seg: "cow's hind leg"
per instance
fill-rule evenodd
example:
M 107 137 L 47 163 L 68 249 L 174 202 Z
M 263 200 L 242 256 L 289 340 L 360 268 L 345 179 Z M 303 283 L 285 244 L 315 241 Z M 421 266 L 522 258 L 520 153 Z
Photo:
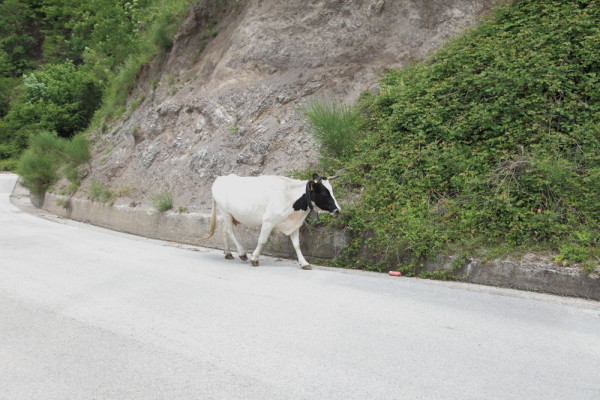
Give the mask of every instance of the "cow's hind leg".
M 299 229 L 296 230 L 290 234 L 290 238 L 297 255 L 298 260 L 300 263 L 302 269 L 308 270 L 312 269 L 311 265 L 307 262 L 302 253 L 300 248 L 299 235 Z
M 225 254 L 225 258 L 228 259 L 232 259 L 234 258 L 231 252 L 229 245 L 227 229 L 225 228 L 224 228 L 222 233 L 223 243 L 223 249 Z
M 272 224 L 267 223 L 263 223 L 259 237 L 257 246 L 255 250 L 252 254 L 250 258 L 251 262 L 254 267 L 259 265 L 258 259 L 261 251 L 264 246 L 267 242 L 271 232 L 274 227 Z
M 233 218 L 230 213 L 228 214 L 223 215 L 224 227 L 225 259 L 234 259 L 230 251 L 228 239 L 232 241 L 236 247 L 240 258 L 245 261 L 247 258 L 246 251 L 236 237 L 233 230 L 234 229 Z
M 224 222 L 222 233 L 223 247 L 224 254 L 226 259 L 233 259 L 233 256 L 231 252 L 228 237 L 228 226 L 227 221 L 228 217 L 225 213 L 221 213 L 222 218 Z

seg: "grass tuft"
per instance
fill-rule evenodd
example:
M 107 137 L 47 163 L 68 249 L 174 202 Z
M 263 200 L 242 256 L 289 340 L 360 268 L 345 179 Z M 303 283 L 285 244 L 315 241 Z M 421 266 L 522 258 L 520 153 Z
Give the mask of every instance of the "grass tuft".
M 159 193 L 154 196 L 153 200 L 153 204 L 154 208 L 160 212 L 164 212 L 173 209 L 173 198 L 171 193 L 165 191 Z
M 98 201 L 104 203 L 110 202 L 115 198 L 115 194 L 95 179 L 92 179 L 89 184 L 88 191 L 88 197 L 93 201 Z

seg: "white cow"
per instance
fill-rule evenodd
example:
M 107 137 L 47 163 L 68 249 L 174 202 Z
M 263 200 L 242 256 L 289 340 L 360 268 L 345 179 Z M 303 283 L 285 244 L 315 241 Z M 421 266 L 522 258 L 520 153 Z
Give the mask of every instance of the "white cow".
M 329 179 L 315 175 L 309 182 L 278 176 L 241 177 L 235 175 L 221 176 L 216 179 L 212 186 L 213 206 L 209 236 L 203 240 L 213 237 L 215 231 L 218 211 L 224 223 L 223 235 L 225 258 L 233 259 L 229 246 L 229 238 L 235 245 L 241 260 L 247 260 L 246 251 L 236 238 L 233 229 L 238 223 L 250 226 L 261 226 L 257 247 L 250 257 L 253 266 L 258 266 L 259 255 L 273 229 L 277 229 L 290 237 L 302 269 L 313 269 L 301 253 L 299 241 L 299 229 L 311 210 L 336 214 L 340 213 L 340 207 L 335 199 Z

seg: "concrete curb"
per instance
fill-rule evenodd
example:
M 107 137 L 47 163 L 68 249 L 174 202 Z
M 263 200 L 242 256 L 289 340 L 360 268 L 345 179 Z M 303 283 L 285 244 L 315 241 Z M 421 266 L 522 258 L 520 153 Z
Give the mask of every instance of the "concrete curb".
M 118 231 L 156 239 L 214 248 L 223 249 L 223 245 L 221 224 L 217 224 L 217 232 L 208 240 L 199 239 L 208 235 L 210 223 L 210 215 L 206 214 L 187 212 L 181 213 L 170 211 L 161 213 L 153 209 L 123 205 L 111 205 L 80 198 L 71 198 L 47 193 L 42 201 L 31 200 L 37 206 L 53 214 L 78 221 L 87 223 Z M 341 253 L 347 240 L 344 232 L 330 230 L 319 227 L 310 227 L 305 225 L 301 230 L 301 249 L 306 258 L 314 260 L 331 259 Z M 296 259 L 296 254 L 288 236 L 274 231 L 261 254 Z M 251 228 L 240 225 L 236 227 L 236 236 L 249 252 L 255 248 L 259 232 L 259 228 Z
M 553 257 L 549 255 L 527 253 L 517 260 L 511 259 L 498 259 L 490 260 L 472 259 L 453 271 L 458 281 L 515 289 L 596 300 L 600 300 L 600 272 L 597 266 L 595 272 L 587 273 L 579 267 L 567 267 L 558 265 L 553 261 Z M 449 257 L 443 260 L 424 264 L 424 269 L 429 271 L 442 270 L 452 270 L 455 257 Z
M 472 259 L 455 269 L 455 257 L 449 257 L 424 264 L 423 269 L 429 271 L 452 270 L 457 280 L 464 282 L 597 300 L 600 300 L 600 272 L 598 266 L 595 272 L 587 273 L 580 268 L 559 266 L 554 263 L 551 256 L 535 254 L 527 254 L 518 260 L 500 259 L 487 261 Z M 219 227 L 213 237 L 205 241 L 198 239 L 207 235 L 210 219 L 209 215 L 197 213 L 178 213 L 171 211 L 161 213 L 152 209 L 119 205 L 110 205 L 79 198 L 71 198 L 48 193 L 41 201 L 30 200 L 45 210 L 59 216 L 119 231 L 151 238 L 222 249 L 221 231 Z M 340 254 L 350 240 L 345 232 L 318 227 L 303 226 L 301 233 L 301 245 L 303 253 L 307 258 L 314 260 L 331 259 Z M 295 252 L 288 237 L 275 231 L 263 252 L 267 255 L 296 259 Z M 236 235 L 247 250 L 253 250 L 260 230 L 239 225 L 236 229 Z M 28 191 L 16 184 L 12 198 L 29 197 Z

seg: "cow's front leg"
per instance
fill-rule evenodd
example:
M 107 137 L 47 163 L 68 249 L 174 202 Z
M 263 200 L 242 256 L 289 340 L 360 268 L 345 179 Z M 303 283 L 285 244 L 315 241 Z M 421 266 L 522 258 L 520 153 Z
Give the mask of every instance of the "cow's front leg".
M 275 226 L 269 223 L 263 223 L 259 237 L 257 246 L 255 250 L 252 254 L 250 258 L 251 262 L 253 266 L 258 266 L 259 262 L 258 261 L 260 253 L 262 249 L 267 242 L 270 234 Z
M 289 235 L 297 255 L 298 260 L 300 263 L 302 269 L 308 270 L 312 269 L 311 265 L 307 262 L 302 253 L 300 248 L 299 233 L 299 229 L 297 229 Z

